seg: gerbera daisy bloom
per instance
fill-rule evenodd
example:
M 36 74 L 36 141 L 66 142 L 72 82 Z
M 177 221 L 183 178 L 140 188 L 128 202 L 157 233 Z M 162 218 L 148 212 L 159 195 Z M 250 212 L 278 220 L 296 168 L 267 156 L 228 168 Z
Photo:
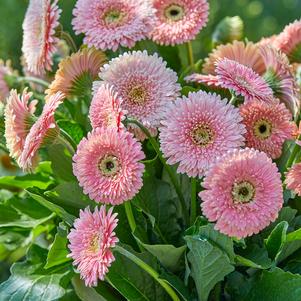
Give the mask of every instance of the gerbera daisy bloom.
M 277 49 L 279 49 L 288 56 L 291 62 L 301 62 L 301 20 L 297 20 L 292 23 L 288 25 L 284 28 L 283 32 L 278 35 L 273 44 Z
M 24 147 L 19 160 L 18 163 L 20 167 L 27 171 L 32 171 L 36 167 L 38 160 L 38 151 L 43 144 L 54 140 L 58 134 L 59 130 L 55 122 L 54 115 L 57 108 L 62 102 L 64 95 L 60 92 L 58 92 L 49 98 L 44 107 L 41 115 L 33 125 L 30 130 L 26 138 L 24 143 Z
M 167 107 L 160 131 L 160 136 L 161 148 L 164 156 L 168 158 L 167 163 L 172 165 L 179 163 L 178 170 L 179 173 L 185 173 L 192 177 L 202 177 L 216 158 L 231 149 L 239 148 L 244 145 L 244 136 L 245 130 L 244 126 L 240 123 L 242 119 L 239 114 L 239 110 L 232 105 L 227 103 L 227 99 L 222 99 L 217 95 L 200 91 L 196 93 L 191 93 L 186 97 L 178 99 Z
M 72 229 L 68 235 L 68 239 L 70 243 L 68 246 L 71 252 L 68 256 L 73 259 L 73 263 L 77 268 L 80 274 L 80 277 L 85 281 L 85 285 L 89 287 L 97 285 L 98 279 L 103 281 L 108 269 L 115 259 L 111 250 L 119 241 L 114 231 L 118 223 L 117 214 L 113 212 L 113 208 L 110 208 L 107 213 L 105 205 L 104 205 L 99 208 L 96 207 L 94 212 L 91 212 L 89 208 L 80 211 L 80 216 L 75 221 Z
M 256 45 L 261 46 L 271 46 L 273 45 L 275 40 L 277 36 L 278 35 L 273 35 L 269 37 L 263 37 L 260 41 L 256 43 Z
M 152 28 L 154 21 L 154 10 L 151 5 L 150 1 L 140 0 L 78 0 L 75 8 L 73 11 L 74 18 L 72 22 L 76 34 L 85 33 L 84 42 L 90 47 L 95 46 L 97 49 L 106 50 L 110 49 L 116 51 L 120 45 L 121 46 L 131 48 L 135 45 L 136 42 L 145 39 Z
M 265 80 L 250 68 L 238 63 L 238 62 L 224 58 L 216 63 L 216 69 L 215 69 L 220 86 L 229 89 L 233 90 L 236 94 L 244 96 L 245 100 L 249 101 L 255 98 L 256 99 L 269 102 L 273 102 L 273 92 L 272 90 L 265 81 Z
M 6 97 L 8 97 L 10 90 L 10 89 L 7 82 L 5 77 L 13 74 L 13 70 L 11 69 L 10 64 L 9 62 L 4 63 L 1 59 L 0 61 L 0 102 L 5 102 Z
M 117 131 L 113 128 L 97 128 L 88 134 L 88 138 L 83 138 L 79 145 L 76 153 L 73 158 L 73 174 L 77 177 L 79 184 L 83 189 L 84 193 L 89 195 L 90 198 L 98 202 L 107 203 L 114 205 L 120 204 L 128 200 L 132 199 L 142 186 L 142 177 L 144 169 L 144 165 L 138 161 L 144 160 L 144 154 L 140 143 L 134 138 L 132 134 L 126 131 Z
M 209 3 L 205 0 L 153 0 L 153 5 L 156 10 L 156 22 L 150 35 L 153 41 L 162 45 L 175 45 L 184 43 L 194 39 L 199 32 L 206 24 L 208 20 L 209 10 Z
M 122 108 L 127 111 L 127 116 L 136 119 L 151 131 L 151 135 L 156 135 L 158 127 L 162 118 L 162 112 L 167 104 L 177 98 L 180 90 L 180 86 L 177 82 L 177 74 L 172 70 L 166 67 L 166 63 L 156 54 L 148 55 L 146 51 L 135 51 L 122 54 L 118 57 L 111 60 L 109 64 L 104 65 L 101 69 L 99 76 L 102 81 L 113 86 L 115 90 L 123 100 Z M 141 140 L 145 137 L 137 127 L 133 127 L 136 137 Z M 93 87 L 97 88 L 100 83 L 96 83 Z
M 198 194 L 202 200 L 201 206 L 204 214 L 211 222 L 216 222 L 215 229 L 231 237 L 243 238 L 257 233 L 266 227 L 277 218 L 279 211 L 283 204 L 283 195 L 281 177 L 276 165 L 265 153 L 252 149 L 247 148 L 242 150 L 233 150 L 220 157 L 206 175 L 203 185 L 204 190 Z
M 24 148 L 25 140 L 31 126 L 34 122 L 34 113 L 36 109 L 37 100 L 30 100 L 32 93 L 27 92 L 27 89 L 24 89 L 22 95 L 18 95 L 16 90 L 11 90 L 9 97 L 7 99 L 7 103 L 5 109 L 5 133 L 6 145 L 10 153 L 10 156 L 15 159 L 18 160 Z
M 94 95 L 90 106 L 89 117 L 93 128 L 102 127 L 111 127 L 119 129 L 123 126 L 121 122 L 124 118 L 125 114 L 121 107 L 122 100 L 114 90 L 112 86 L 104 84 L 100 86 L 98 90 Z
M 56 50 L 59 39 L 55 37 L 55 30 L 59 23 L 58 21 L 60 16 L 61 10 L 59 9 L 57 4 L 58 0 L 50 1 L 52 0 L 30 0 L 23 24 L 23 44 L 22 49 L 29 71 L 30 71 L 37 75 L 45 73 L 45 70 L 51 70 L 52 63 L 52 57 Z
M 294 77 L 293 72 L 286 55 L 277 50 L 276 48 L 268 46 L 261 46 L 260 50 L 265 66 L 265 72 L 263 76 L 265 80 L 273 90 L 274 97 L 285 103 L 286 105 L 295 116 L 300 108 L 299 92 L 296 81 Z
M 204 74 L 199 74 L 195 73 L 186 77 L 185 76 L 185 81 L 190 82 L 195 82 L 200 84 L 204 84 L 208 86 L 212 86 L 217 88 L 220 86 L 218 78 L 216 75 Z
M 298 164 L 293 165 L 286 175 L 286 179 L 285 182 L 287 186 L 288 189 L 292 190 L 300 196 L 301 196 L 301 163 L 296 163 Z
M 84 48 L 61 61 L 59 65 L 59 69 L 56 73 L 55 78 L 46 92 L 48 95 L 52 95 L 60 91 L 61 91 L 68 97 L 85 95 L 90 92 L 92 86 L 92 82 L 98 78 L 98 74 L 101 66 L 105 63 L 106 57 L 104 53 L 94 48 Z
M 283 143 L 289 139 L 293 139 L 293 135 L 297 132 L 297 127 L 294 122 L 291 121 L 292 115 L 282 102 L 280 105 L 277 101 L 275 104 L 269 104 L 254 100 L 254 101 L 240 105 L 240 113 L 243 118 L 243 123 L 245 124 L 247 132 L 245 135 L 246 141 L 246 146 L 257 149 L 266 153 L 273 159 L 280 157 L 282 150 Z

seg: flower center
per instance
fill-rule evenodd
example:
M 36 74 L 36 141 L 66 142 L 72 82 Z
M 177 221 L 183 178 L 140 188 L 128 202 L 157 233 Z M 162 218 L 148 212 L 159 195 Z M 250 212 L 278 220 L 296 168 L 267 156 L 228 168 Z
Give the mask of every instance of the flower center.
M 181 6 L 177 4 L 171 4 L 165 9 L 164 14 L 166 18 L 170 21 L 176 22 L 177 21 L 182 20 L 185 14 L 185 12 L 184 7 Z
M 234 203 L 248 203 L 252 201 L 255 195 L 255 190 L 254 185 L 247 181 L 242 181 L 244 182 L 234 183 L 232 190 L 232 198 Z
M 205 147 L 212 143 L 214 138 L 214 133 L 211 128 L 207 125 L 202 124 L 197 126 L 192 130 L 190 135 L 193 142 L 195 144 L 201 147 Z
M 102 237 L 101 233 L 97 233 L 95 234 L 94 234 L 89 244 L 88 250 L 93 253 L 97 253 L 99 251 L 100 247 L 100 242 Z
M 123 20 L 126 14 L 121 11 L 116 9 L 110 9 L 105 13 L 103 18 L 106 25 L 109 26 L 115 25 L 115 26 L 120 24 Z
M 118 158 L 112 155 L 105 155 L 99 162 L 98 167 L 103 176 L 108 177 L 112 177 L 116 175 L 119 172 L 120 168 L 120 164 Z
M 272 125 L 269 121 L 262 119 L 260 120 L 259 120 L 255 123 L 253 128 L 254 132 L 254 135 L 258 138 L 263 140 L 268 138 L 271 136 L 272 132 Z
M 131 102 L 135 104 L 142 104 L 146 102 L 148 97 L 148 93 L 147 92 L 143 86 L 144 85 L 137 85 L 130 88 L 128 94 L 128 98 L 130 101 Z

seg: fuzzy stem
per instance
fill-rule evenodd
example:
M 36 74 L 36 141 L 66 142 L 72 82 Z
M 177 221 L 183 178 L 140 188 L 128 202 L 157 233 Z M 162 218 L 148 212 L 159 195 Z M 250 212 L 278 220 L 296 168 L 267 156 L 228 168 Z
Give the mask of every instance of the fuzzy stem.
M 62 31 L 61 34 L 61 38 L 66 41 L 67 45 L 68 44 L 71 49 L 71 50 L 73 53 L 77 52 L 77 47 L 73 39 L 69 33 L 64 31 Z
M 194 225 L 193 224 L 196 218 L 196 214 L 197 200 L 196 194 L 197 190 L 197 180 L 194 178 L 192 178 L 191 181 L 191 200 L 190 217 L 190 225 Z
M 186 43 L 187 55 L 189 66 L 193 68 L 194 66 L 194 60 L 193 49 L 192 44 L 190 41 Z
M 128 251 L 119 245 L 118 245 L 113 249 L 116 251 L 126 257 L 130 260 L 136 264 L 147 273 L 156 281 L 162 286 L 171 298 L 171 300 L 176 301 L 180 301 L 179 297 L 177 295 L 171 286 L 164 280 L 159 278 L 159 275 L 157 271 L 156 271 L 142 260 L 132 253 Z
M 20 82 L 31 82 L 42 86 L 48 88 L 49 84 L 48 82 L 38 78 L 30 76 L 26 77 L 19 77 L 16 79 Z
M 143 132 L 148 138 L 153 147 L 157 154 L 160 160 L 166 169 L 167 172 L 173 185 L 181 203 L 182 208 L 185 219 L 188 223 L 189 218 L 186 203 L 179 184 L 175 175 L 171 168 L 166 162 L 166 161 L 163 156 L 159 146 L 156 140 L 151 135 L 147 128 L 145 128 L 142 124 L 135 120 L 131 119 L 127 119 L 126 121 L 129 125 L 129 123 L 137 125 Z

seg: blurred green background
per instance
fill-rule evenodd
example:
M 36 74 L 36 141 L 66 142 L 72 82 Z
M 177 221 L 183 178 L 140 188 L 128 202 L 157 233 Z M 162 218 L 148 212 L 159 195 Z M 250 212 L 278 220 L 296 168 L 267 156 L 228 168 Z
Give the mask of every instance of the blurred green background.
M 245 36 L 250 40 L 257 41 L 263 36 L 268 36 L 274 33 L 278 33 L 285 25 L 301 16 L 301 0 L 210 0 L 210 17 L 208 25 L 200 34 L 198 38 L 194 43 L 195 54 L 200 58 L 211 48 L 211 36 L 213 29 L 216 25 L 223 17 L 239 15 L 243 20 L 245 24 Z M 0 0 L 0 58 L 5 59 L 12 59 L 14 67 L 19 67 L 19 58 L 21 53 L 22 35 L 22 23 L 27 5 L 28 1 L 24 0 Z M 60 0 L 59 5 L 63 10 L 61 21 L 65 29 L 72 31 L 70 23 L 72 16 L 72 8 L 77 0 Z M 80 43 L 79 39 L 76 40 Z

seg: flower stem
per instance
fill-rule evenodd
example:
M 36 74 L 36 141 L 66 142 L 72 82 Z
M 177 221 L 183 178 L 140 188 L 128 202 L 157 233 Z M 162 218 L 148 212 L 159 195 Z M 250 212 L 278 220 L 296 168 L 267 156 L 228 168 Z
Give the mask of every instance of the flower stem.
M 197 199 L 196 195 L 197 189 L 197 180 L 194 178 L 192 178 L 191 181 L 191 200 L 190 217 L 190 225 L 194 225 L 193 224 L 196 218 L 196 213 Z
M 65 40 L 67 44 L 68 44 L 71 49 L 72 53 L 77 52 L 77 47 L 73 39 L 69 33 L 64 31 L 62 31 L 61 34 L 61 39 Z
M 237 98 L 233 93 L 232 96 L 229 102 L 229 104 L 235 105 L 237 100 Z
M 126 215 L 131 229 L 132 233 L 134 232 L 136 228 L 136 224 L 133 213 L 130 201 L 128 201 L 124 203 Z
M 72 156 L 74 154 L 77 148 L 77 146 L 76 144 L 70 135 L 62 129 L 60 129 L 60 133 L 57 138 L 57 141 L 62 144 L 66 146 Z
M 190 41 L 186 43 L 187 53 L 188 60 L 189 66 L 193 68 L 194 66 L 194 60 L 193 49 L 192 44 Z
M 296 155 L 298 154 L 300 147 L 298 144 L 295 144 L 292 151 L 290 156 L 287 161 L 286 167 L 287 171 L 293 164 L 295 159 L 296 159 Z
M 179 297 L 177 295 L 172 287 L 164 280 L 159 278 L 159 275 L 157 271 L 156 271 L 142 260 L 132 253 L 128 251 L 119 245 L 118 245 L 113 249 L 116 251 L 126 257 L 130 260 L 136 264 L 147 273 L 156 281 L 162 286 L 171 298 L 171 300 L 176 301 L 180 301 Z
M 143 132 L 148 138 L 153 147 L 157 154 L 160 160 L 166 169 L 167 172 L 173 185 L 178 196 L 180 201 L 185 219 L 188 223 L 189 218 L 186 203 L 179 184 L 177 179 L 174 173 L 171 168 L 166 162 L 166 161 L 163 156 L 159 146 L 156 140 L 151 135 L 147 128 L 146 128 L 139 122 L 135 120 L 131 119 L 127 119 L 126 122 L 129 123 L 137 125 Z
M 42 86 L 48 88 L 49 84 L 48 82 L 38 78 L 29 76 L 27 77 L 18 77 L 17 81 L 18 80 L 20 82 L 24 81 L 25 82 L 31 82 Z

